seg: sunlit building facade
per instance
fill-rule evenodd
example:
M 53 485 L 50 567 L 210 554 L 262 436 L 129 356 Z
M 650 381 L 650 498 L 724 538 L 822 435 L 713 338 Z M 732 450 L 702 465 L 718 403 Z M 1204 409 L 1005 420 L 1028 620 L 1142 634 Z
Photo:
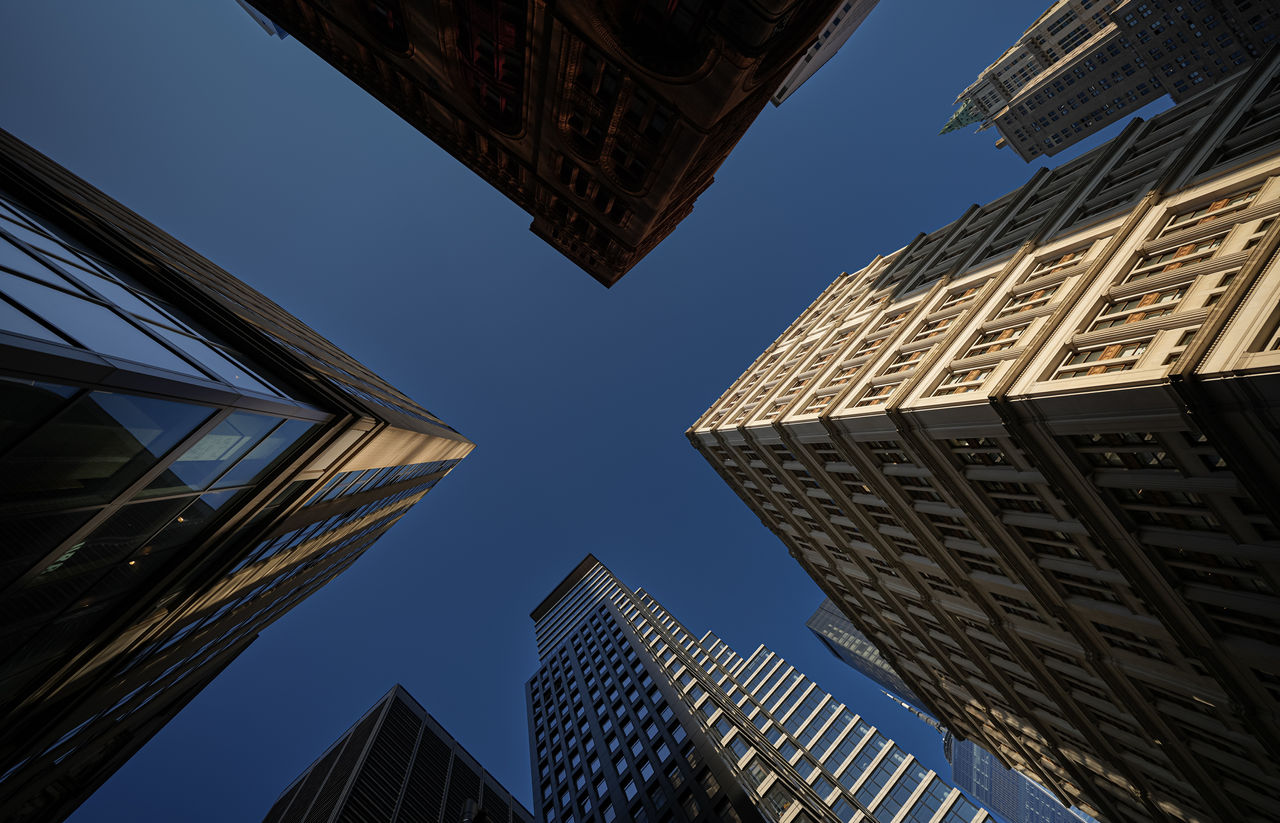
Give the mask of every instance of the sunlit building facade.
M 1026 185 L 835 281 L 688 430 L 690 441 L 887 660 L 933 716 L 1074 805 L 1107 821 L 1261 821 L 1271 819 L 1280 790 L 1276 710 L 1280 695 L 1280 440 L 1280 265 L 1280 79 L 1274 57 L 1052 171 L 1040 170 Z
M 744 658 L 710 632 L 697 639 L 643 589 L 630 590 L 590 555 L 532 613 L 542 667 L 527 685 L 536 812 L 544 823 L 707 821 L 794 823 L 873 821 L 880 823 L 981 823 L 989 816 L 853 712 L 762 645 Z
M 380 823 L 534 823 L 531 814 L 450 735 L 401 685 L 396 685 L 284 790 L 264 819 L 262 823 L 365 821 Z
M 534 217 L 530 230 L 605 285 L 610 287 L 686 218 L 720 166 L 786 76 L 816 40 L 842 0 L 579 0 L 575 2 L 531 2 L 527 0 L 252 0 L 255 7 Z
M 272 302 L 10 135 L 0 131 L 0 541 L 6 546 L 0 568 L 0 805 L 8 822 L 64 818 L 276 619 L 346 568 L 472 449 L 471 443 Z
M 1178 103 L 1241 70 L 1265 54 L 1280 39 L 1280 11 L 1273 3 L 1245 0 L 1058 0 L 956 99 L 958 108 L 943 132 L 973 123 L 996 127 L 1002 136 L 997 145 L 1009 145 L 1025 160 L 1051 156 L 1167 94 Z

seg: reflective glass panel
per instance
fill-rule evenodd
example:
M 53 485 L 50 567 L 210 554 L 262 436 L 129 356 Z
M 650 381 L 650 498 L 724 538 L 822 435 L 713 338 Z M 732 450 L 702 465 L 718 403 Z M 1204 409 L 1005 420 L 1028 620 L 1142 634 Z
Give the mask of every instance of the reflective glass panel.
M 76 340 L 91 351 L 125 358 L 157 367 L 204 377 L 198 370 L 105 306 L 11 275 L 0 273 L 0 290 Z
M 244 390 L 280 396 L 278 392 L 256 377 L 252 372 L 225 356 L 218 350 L 197 339 L 170 330 L 161 326 L 148 326 L 151 330 L 189 355 L 230 384 Z
M 69 282 L 51 269 L 39 262 L 32 256 L 4 238 L 0 238 L 0 266 L 4 266 L 65 288 L 73 288 Z M 9 224 L 0 224 L 0 228 L 8 229 L 17 233 L 16 229 Z
M 0 330 L 12 333 L 25 335 L 65 345 L 70 344 L 67 340 L 41 324 L 4 300 L 0 299 Z
M 207 406 L 108 392 L 93 392 L 79 398 L 56 419 L 45 424 L 0 461 L 0 505 L 23 504 L 21 508 L 50 508 L 100 504 L 111 500 L 155 464 L 158 459 L 190 433 L 212 412 Z
M 34 564 L 38 563 L 94 514 L 93 509 L 70 513 L 59 513 L 25 517 L 0 517 L 0 545 L 6 547 L 0 554 L 0 588 L 5 587 L 28 571 Z
M 144 490 L 143 496 L 152 496 L 199 491 L 203 490 L 256 445 L 280 422 L 280 418 L 238 410 L 229 416 L 180 456 Z
M 305 434 L 315 426 L 310 422 L 298 420 L 286 420 L 248 453 L 229 471 L 215 482 L 215 487 L 251 484 L 260 479 L 264 471 L 301 441 Z
M 0 452 L 7 448 L 32 429 L 51 417 L 77 390 L 73 387 L 13 378 L 0 378 Z

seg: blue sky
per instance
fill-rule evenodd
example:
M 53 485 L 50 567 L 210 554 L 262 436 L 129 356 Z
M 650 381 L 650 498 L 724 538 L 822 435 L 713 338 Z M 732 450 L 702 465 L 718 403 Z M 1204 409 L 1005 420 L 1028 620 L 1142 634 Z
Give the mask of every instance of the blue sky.
M 528 611 L 589 551 L 630 584 L 647 588 L 696 633 L 712 630 L 746 655 L 763 642 L 945 775 L 940 738 L 827 653 L 802 625 L 823 597 L 774 538 L 691 448 L 682 432 L 832 280 L 1024 182 L 1035 168 L 992 146 L 996 133 L 937 135 L 956 95 L 1043 10 L 1023 0 L 884 0 L 840 53 L 781 108 L 763 111 L 683 224 L 614 288 L 606 290 L 527 231 L 530 217 L 295 41 L 271 40 L 231 0 L 62 2 L 0 7 L 0 125 L 262 291 L 475 441 L 477 450 L 348 572 L 275 624 L 77 812 L 72 821 L 261 819 L 280 790 L 396 681 L 402 683 L 516 796 L 531 803 L 523 682 L 538 668 Z M 1052 160 L 1062 163 L 1117 131 L 1119 125 Z

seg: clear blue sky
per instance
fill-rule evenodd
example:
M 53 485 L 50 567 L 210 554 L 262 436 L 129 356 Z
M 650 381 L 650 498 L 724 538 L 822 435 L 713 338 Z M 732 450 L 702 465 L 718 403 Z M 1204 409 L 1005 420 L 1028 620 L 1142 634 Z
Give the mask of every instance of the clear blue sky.
M 531 803 L 523 682 L 538 668 L 528 611 L 590 550 L 631 586 L 645 586 L 697 634 L 711 629 L 744 654 L 765 643 L 946 775 L 939 737 L 825 652 L 802 625 L 823 595 L 686 441 L 682 432 L 833 279 L 1019 185 L 1035 170 L 992 145 L 996 133 L 937 135 L 957 94 L 1029 24 L 1047 2 L 884 0 L 841 52 L 781 108 L 764 111 L 681 226 L 612 290 L 606 290 L 527 231 L 530 217 L 298 43 L 270 39 L 230 0 L 48 0 L 0 6 L 0 125 L 262 291 L 474 440 L 478 448 L 351 570 L 280 620 L 82 807 L 74 822 L 259 820 L 282 788 L 396 681 L 403 683 L 516 797 Z M 1099 140 L 1053 158 L 1062 163 Z

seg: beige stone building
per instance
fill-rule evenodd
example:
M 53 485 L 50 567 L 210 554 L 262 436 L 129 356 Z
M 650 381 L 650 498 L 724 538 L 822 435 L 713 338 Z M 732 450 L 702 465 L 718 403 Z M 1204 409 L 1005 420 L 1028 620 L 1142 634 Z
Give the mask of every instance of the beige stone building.
M 1001 136 L 996 146 L 1010 145 L 1024 160 L 1053 155 L 1167 94 L 1177 103 L 1238 72 L 1272 48 L 1280 37 L 1280 14 L 1274 4 L 1255 0 L 1057 0 L 1025 33 L 957 97 L 958 108 L 943 132 L 973 123 L 996 128 Z
M 692 442 L 822 588 L 882 651 L 927 707 L 953 730 L 1050 787 L 1065 801 L 1109 821 L 1260 821 L 1274 819 L 1280 781 L 1277 705 L 1280 695 L 1280 239 L 1280 59 L 1273 57 L 1148 122 L 1136 121 L 1113 141 L 1024 185 L 850 274 L 841 274 L 687 432 Z

